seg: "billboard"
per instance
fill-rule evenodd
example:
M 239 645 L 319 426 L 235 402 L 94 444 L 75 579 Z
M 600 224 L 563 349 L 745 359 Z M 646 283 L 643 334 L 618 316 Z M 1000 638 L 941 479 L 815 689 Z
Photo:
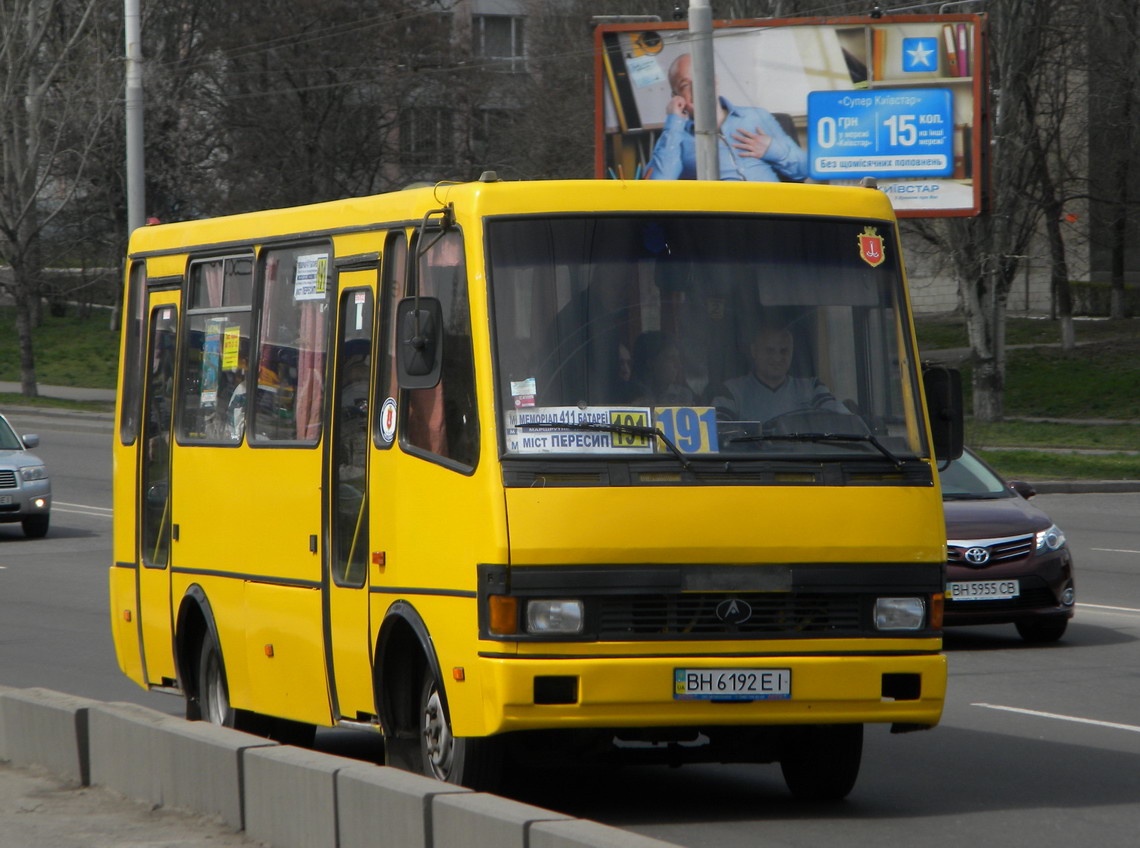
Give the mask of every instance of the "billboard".
M 855 184 L 868 175 L 876 178 L 900 217 L 970 216 L 981 211 L 985 171 L 984 15 L 915 15 L 715 22 L 713 41 L 721 180 L 769 180 Z M 599 25 L 596 31 L 597 60 L 596 177 L 638 179 L 695 179 L 695 145 L 693 125 L 691 36 L 685 23 Z

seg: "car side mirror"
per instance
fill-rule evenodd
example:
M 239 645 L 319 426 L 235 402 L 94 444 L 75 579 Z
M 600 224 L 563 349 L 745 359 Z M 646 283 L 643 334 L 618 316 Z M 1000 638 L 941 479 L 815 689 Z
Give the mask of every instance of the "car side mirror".
M 33 449 L 39 446 L 40 440 L 39 434 L 26 434 L 21 437 L 23 445 L 28 449 Z
M 1018 480 L 1008 481 L 1009 488 L 1027 500 L 1035 496 L 1037 493 L 1034 487 L 1029 482 Z
M 396 352 L 398 380 L 400 387 L 408 389 L 431 388 L 438 384 L 441 372 L 443 339 L 443 316 L 441 303 L 436 297 L 404 297 L 397 306 L 397 343 Z
M 936 365 L 928 365 L 923 367 L 923 381 L 935 457 L 940 462 L 948 462 L 960 458 L 964 449 L 964 424 L 961 374 L 959 370 Z

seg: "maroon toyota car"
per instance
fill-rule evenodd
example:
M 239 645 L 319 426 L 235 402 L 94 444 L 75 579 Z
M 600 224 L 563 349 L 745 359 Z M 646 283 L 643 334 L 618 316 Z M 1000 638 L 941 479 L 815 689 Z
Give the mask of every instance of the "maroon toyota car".
M 1054 642 L 1063 635 L 1074 610 L 1075 594 L 1072 557 L 1064 534 L 1045 513 L 1028 501 L 1036 493 L 1030 484 L 1018 481 L 1007 482 L 975 454 L 967 450 L 940 473 L 948 540 L 944 623 L 948 626 L 1013 623 L 1023 639 L 1033 642 Z

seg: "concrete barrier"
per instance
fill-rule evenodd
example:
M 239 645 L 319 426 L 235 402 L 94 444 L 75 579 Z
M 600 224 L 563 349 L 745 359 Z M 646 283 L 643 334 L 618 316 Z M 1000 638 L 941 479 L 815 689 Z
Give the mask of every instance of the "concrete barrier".
M 463 846 L 467 848 L 528 848 L 528 830 L 535 822 L 570 821 L 571 817 L 541 808 L 513 801 L 485 793 L 467 793 L 433 798 L 432 807 L 432 843 L 437 846 Z
M 40 765 L 76 783 L 101 785 L 136 800 L 210 814 L 273 848 L 354 848 L 379 845 L 389 848 L 604 848 L 667 848 L 669 843 L 382 766 L 279 744 L 259 737 L 198 722 L 189 722 L 138 705 L 100 702 L 40 689 L 23 690 L 0 687 L 0 758 L 17 766 Z
M 432 832 L 432 804 L 435 798 L 444 795 L 467 793 L 471 790 L 393 768 L 375 766 L 362 763 L 337 771 L 336 784 L 339 848 L 374 848 L 379 844 L 409 848 L 429 848 L 433 845 Z
M 245 829 L 250 838 L 268 843 L 276 848 L 337 848 L 336 774 L 340 769 L 359 764 L 359 761 L 288 746 L 250 750 L 244 756 L 245 808 Z
M 22 765 L 39 765 L 67 780 L 85 786 L 89 781 L 88 738 L 88 710 L 100 702 L 44 689 L 30 689 L 22 690 L 6 688 L 0 695 L 0 758 Z
M 139 705 L 115 702 L 94 705 L 89 711 L 88 721 L 89 729 L 90 783 L 114 790 L 129 798 L 146 801 L 156 806 L 164 805 L 166 800 L 162 776 L 163 731 L 170 715 Z
M 162 724 L 159 745 L 159 772 L 166 805 L 205 813 L 219 817 L 227 824 L 238 829 L 245 829 L 243 758 L 249 750 L 280 747 L 277 742 L 204 722 L 193 722 L 172 718 Z
M 576 819 L 568 821 L 555 821 L 537 822 L 530 828 L 528 848 L 661 848 L 669 844 L 656 839 L 592 821 Z

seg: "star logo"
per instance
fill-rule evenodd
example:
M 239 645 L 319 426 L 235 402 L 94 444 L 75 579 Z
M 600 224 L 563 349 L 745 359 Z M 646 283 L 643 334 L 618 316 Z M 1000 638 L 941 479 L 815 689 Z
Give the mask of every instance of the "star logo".
M 937 38 L 929 37 L 912 37 L 903 39 L 902 51 L 903 55 L 902 66 L 902 72 L 929 72 L 937 70 L 938 42 Z

